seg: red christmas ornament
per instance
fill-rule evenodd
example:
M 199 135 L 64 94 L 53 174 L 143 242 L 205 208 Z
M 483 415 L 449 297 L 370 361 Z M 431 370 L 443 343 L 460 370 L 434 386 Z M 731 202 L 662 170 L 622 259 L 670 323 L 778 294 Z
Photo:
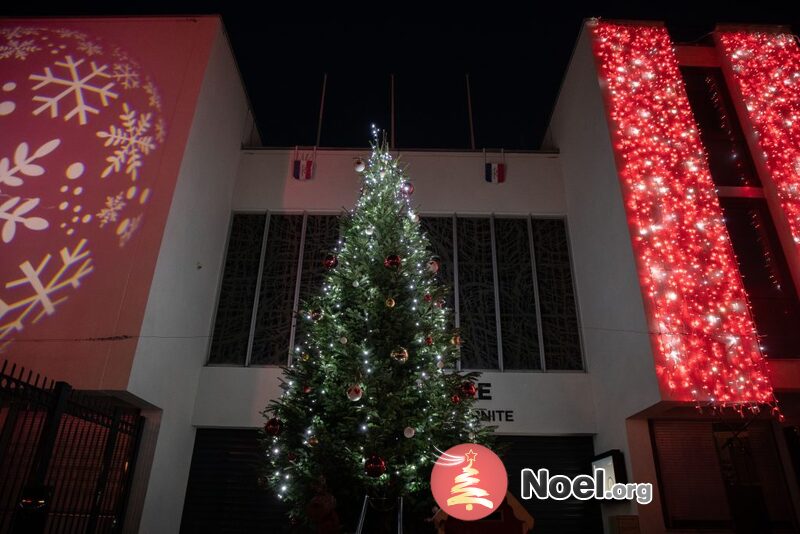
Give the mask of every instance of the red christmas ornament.
M 275 417 L 268 419 L 264 426 L 264 429 L 266 433 L 272 436 L 277 436 L 281 431 L 281 423 L 279 419 Z
M 426 336 L 425 339 L 425 344 L 429 346 L 433 345 L 434 341 L 432 337 L 433 336 Z
M 321 318 L 323 314 L 322 310 L 318 309 L 314 309 L 309 312 L 309 316 L 313 321 L 317 321 Z
M 462 384 L 460 388 L 461 394 L 465 397 L 474 397 L 477 393 L 477 389 L 476 385 L 472 382 L 467 381 Z
M 401 186 L 403 192 L 408 195 L 413 194 L 414 190 L 414 188 L 413 184 L 409 181 L 405 181 Z
M 347 395 L 349 399 L 354 402 L 358 401 L 362 398 L 363 394 L 363 390 L 359 384 L 354 384 L 349 387 L 347 391 Z
M 453 394 L 450 399 L 453 404 L 460 404 L 462 399 L 461 398 L 458 394 Z
M 423 298 L 425 302 L 426 302 L 430 303 L 433 299 L 432 295 L 430 294 L 425 294 Z
M 338 258 L 334 255 L 332 254 L 328 254 L 323 261 L 323 265 L 324 265 L 326 269 L 331 269 L 335 268 L 338 264 Z
M 290 462 L 294 462 L 297 458 L 297 456 L 296 454 L 292 452 L 288 452 L 287 454 L 287 458 Z
M 373 477 L 378 477 L 385 473 L 387 468 L 386 461 L 381 457 L 373 453 L 365 462 L 365 471 L 368 476 Z
M 446 303 L 444 298 L 440 298 L 438 299 L 437 299 L 435 303 L 434 303 L 437 308 L 442 308 L 444 307 Z
M 384 260 L 384 266 L 387 268 L 396 268 L 400 267 L 401 263 L 401 259 L 399 255 L 393 254 L 388 256 Z
M 306 394 L 310 393 L 312 390 L 311 386 L 307 385 L 304 385 L 303 388 L 303 393 Z

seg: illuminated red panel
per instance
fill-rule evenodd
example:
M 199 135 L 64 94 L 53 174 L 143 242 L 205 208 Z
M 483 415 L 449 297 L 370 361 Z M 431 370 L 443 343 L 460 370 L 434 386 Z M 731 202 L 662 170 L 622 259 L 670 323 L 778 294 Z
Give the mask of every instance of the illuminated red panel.
M 745 294 L 692 112 L 685 92 L 671 40 L 663 27 L 594 22 L 592 26 L 594 51 L 606 102 L 616 160 L 652 334 L 657 371 L 665 397 L 674 400 L 693 400 L 718 405 L 775 402 Z
M 719 33 L 718 38 L 724 59 L 745 104 L 749 122 L 756 134 L 757 147 L 755 151 L 766 168 L 765 185 L 775 193 L 786 218 L 785 222 L 794 244 L 796 253 L 800 255 L 800 48 L 792 35 L 755 32 L 736 31 Z

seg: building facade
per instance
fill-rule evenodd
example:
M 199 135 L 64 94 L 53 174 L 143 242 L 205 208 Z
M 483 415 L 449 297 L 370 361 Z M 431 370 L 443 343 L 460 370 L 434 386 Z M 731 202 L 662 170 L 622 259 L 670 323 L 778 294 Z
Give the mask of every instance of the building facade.
M 483 370 L 478 392 L 480 409 L 505 444 L 511 491 L 519 496 L 519 470 L 525 467 L 572 475 L 590 472 L 593 457 L 619 450 L 628 480 L 654 484 L 654 502 L 525 501 L 539 532 L 608 532 L 637 523 L 641 532 L 794 532 L 800 524 L 800 336 L 800 143 L 800 47 L 777 28 L 719 28 L 709 42 L 677 46 L 660 24 L 590 21 L 582 28 L 553 113 L 544 149 L 537 152 L 403 151 L 423 227 L 437 251 L 463 336 L 462 368 Z M 4 358 L 85 391 L 104 394 L 140 411 L 145 419 L 123 525 L 127 532 L 247 531 L 286 528 L 279 505 L 255 480 L 261 409 L 280 393 L 280 366 L 288 364 L 301 327 L 294 319 L 300 301 L 319 287 L 323 257 L 339 236 L 335 215 L 356 202 L 360 183 L 352 162 L 366 150 L 261 148 L 254 136 L 247 99 L 219 19 L 107 19 L 3 21 L 3 89 L 12 105 L 0 104 L 0 120 L 15 126 L 2 131 L 1 191 L 18 201 L 0 209 L 4 216 L 0 330 Z M 85 262 L 67 285 L 54 277 L 43 300 L 17 294 L 19 276 L 45 272 L 46 258 Z M 294 161 L 312 161 L 311 180 L 293 179 Z M 503 183 L 485 180 L 486 163 L 506 166 Z M 69 104 L 84 91 L 90 109 Z M 70 88 L 64 98 L 48 85 Z M 24 202 L 36 220 L 18 208 Z

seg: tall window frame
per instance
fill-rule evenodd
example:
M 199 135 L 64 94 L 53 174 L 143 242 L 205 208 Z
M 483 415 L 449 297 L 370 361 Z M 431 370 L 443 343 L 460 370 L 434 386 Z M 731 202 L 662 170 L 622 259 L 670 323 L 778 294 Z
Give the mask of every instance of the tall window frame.
M 487 221 L 490 228 L 491 270 L 496 341 L 497 367 L 483 366 L 464 366 L 465 369 L 495 372 L 586 373 L 586 364 L 569 234 L 568 221 L 561 215 L 461 213 L 445 213 L 424 213 L 420 215 L 423 225 L 426 220 L 436 218 L 448 221 L 452 231 L 452 250 L 448 251 L 452 259 L 452 280 L 444 280 L 451 288 L 454 313 L 454 328 L 461 329 L 463 320 L 459 278 L 459 220 L 478 219 Z M 298 328 L 297 314 L 301 298 L 301 284 L 304 274 L 304 258 L 309 217 L 320 216 L 339 216 L 340 212 L 321 210 L 317 211 L 283 210 L 236 210 L 231 215 L 222 272 L 218 285 L 216 302 L 211 327 L 211 338 L 206 357 L 206 365 L 217 367 L 273 367 L 291 364 L 292 354 L 296 351 Z M 291 324 L 285 360 L 267 363 L 255 361 L 253 352 L 266 256 L 269 248 L 270 222 L 274 216 L 297 216 L 302 217 L 297 260 L 295 265 Z M 243 361 L 213 361 L 213 348 L 219 310 L 225 276 L 224 268 L 228 260 L 234 220 L 237 215 L 265 217 L 261 237 L 259 263 L 252 300 L 247 348 Z M 536 350 L 535 355 L 538 366 L 522 367 L 518 365 L 508 368 L 504 356 L 501 295 L 496 225 L 512 220 L 524 221 L 530 265 L 535 319 Z M 546 334 L 543 322 L 540 281 L 537 269 L 537 249 L 534 227 L 537 221 L 560 221 L 563 225 L 564 251 L 569 280 L 569 288 L 572 306 L 570 319 L 574 319 L 574 341 L 577 354 L 568 358 L 571 368 L 559 368 L 548 361 Z M 463 368 L 460 360 L 457 368 Z

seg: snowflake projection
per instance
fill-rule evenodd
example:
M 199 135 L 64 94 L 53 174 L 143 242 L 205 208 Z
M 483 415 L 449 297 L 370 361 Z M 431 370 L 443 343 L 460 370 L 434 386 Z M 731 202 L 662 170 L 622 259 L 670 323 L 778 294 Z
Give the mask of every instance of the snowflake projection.
M 61 264 L 59 269 L 54 273 L 47 275 L 52 256 L 48 253 L 36 267 L 27 260 L 18 266 L 24 277 L 5 283 L 5 289 L 19 288 L 28 290 L 22 298 L 12 303 L 0 297 L 0 341 L 7 339 L 14 331 L 22 331 L 28 317 L 37 312 L 31 322 L 35 323 L 45 315 L 53 315 L 56 307 L 68 298 L 60 295 L 67 287 L 78 288 L 83 278 L 90 274 L 94 269 L 90 252 L 86 249 L 87 239 L 82 239 L 73 250 L 63 247 L 59 253 Z
M 96 215 L 100 222 L 99 226 L 102 228 L 107 224 L 118 221 L 119 213 L 127 203 L 123 199 L 123 193 L 121 192 L 115 196 L 107 196 L 106 199 L 105 205 Z
M 124 252 L 140 245 L 138 235 L 163 222 L 145 218 L 144 206 L 157 194 L 156 163 L 171 125 L 165 114 L 171 112 L 174 99 L 164 100 L 171 93 L 149 69 L 150 61 L 140 62 L 131 52 L 92 30 L 76 25 L 71 29 L 26 24 L 0 25 L 0 70 L 14 69 L 1 81 L 3 101 L 13 101 L 16 114 L 6 120 L 9 104 L 0 105 L 0 117 L 8 127 L 0 132 L 5 141 L 0 144 L 0 352 L 20 336 L 36 336 L 61 323 L 59 318 L 84 313 L 86 300 L 76 298 L 88 282 L 105 284 L 128 266 Z M 138 46 L 136 40 L 126 38 L 130 44 Z
M 66 70 L 66 76 L 62 78 L 55 76 L 50 67 L 46 67 L 44 75 L 34 74 L 30 75 L 29 79 L 40 82 L 33 87 L 34 91 L 51 86 L 63 86 L 64 90 L 53 96 L 34 96 L 32 100 L 44 103 L 34 110 L 33 114 L 38 115 L 49 108 L 51 118 L 57 117 L 59 113 L 59 103 L 70 95 L 74 95 L 75 105 L 64 117 L 65 122 L 77 114 L 80 125 L 85 125 L 87 121 L 87 113 L 98 114 L 99 110 L 87 104 L 87 98 L 89 94 L 95 94 L 99 99 L 103 107 L 109 106 L 109 99 L 114 99 L 119 96 L 111 90 L 115 84 L 111 80 L 103 86 L 91 84 L 94 82 L 102 83 L 101 78 L 110 79 L 112 75 L 107 72 L 109 66 L 105 65 L 98 67 L 94 62 L 90 62 L 91 72 L 85 75 L 80 75 L 80 67 L 86 59 L 75 61 L 70 55 L 66 55 L 64 61 L 56 61 L 55 66 Z
M 33 162 L 47 155 L 57 148 L 61 142 L 60 139 L 54 139 L 45 143 L 37 149 L 34 153 L 29 155 L 29 148 L 27 143 L 23 142 L 18 145 L 14 154 L 14 164 L 13 168 L 8 157 L 3 157 L 0 161 L 0 185 L 4 184 L 12 187 L 16 187 L 23 184 L 23 178 L 20 176 L 34 177 L 43 175 L 45 171 L 44 167 Z
M 81 41 L 78 45 L 78 50 L 84 53 L 88 56 L 90 56 L 102 54 L 103 51 L 100 45 L 96 43 L 88 41 Z
M 130 240 L 141 225 L 141 223 L 144 215 L 140 214 L 133 218 L 127 218 L 121 222 L 116 231 L 116 232 L 119 237 L 119 246 L 124 247 Z
M 0 28 L 0 35 L 3 35 L 8 41 L 15 40 L 32 35 L 38 35 L 41 30 L 36 28 L 24 27 L 18 26 L 11 28 Z
M 140 67 L 139 63 L 124 51 L 118 47 L 114 47 L 112 51 L 112 56 L 116 59 L 121 63 L 126 63 L 131 65 L 136 68 Z
M 13 57 L 20 60 L 25 60 L 29 54 L 30 54 L 41 49 L 34 44 L 33 40 L 20 41 L 16 40 L 9 40 L 7 44 L 4 45 L 0 45 L 0 59 L 7 59 Z
M 72 38 L 80 40 L 86 40 L 88 36 L 84 33 L 80 32 L 76 30 L 68 29 L 58 29 L 54 31 L 59 37 L 64 38 Z
M 34 216 L 24 216 L 29 212 L 33 210 L 40 203 L 40 199 L 36 198 L 32 198 L 23 200 L 21 197 L 12 197 L 0 205 L 0 222 L 4 221 L 0 233 L 3 243 L 8 243 L 12 241 L 15 235 L 17 224 L 20 224 L 30 230 L 44 230 L 49 226 L 48 221 L 43 218 Z
M 146 83 L 143 87 L 144 91 L 149 95 L 149 105 L 159 110 L 160 112 L 162 106 L 161 97 L 160 93 L 157 87 L 155 86 L 150 78 L 148 78 Z
M 165 139 L 166 135 L 166 127 L 165 122 L 163 118 L 159 118 L 155 126 L 155 137 L 158 142 L 162 144 Z
M 126 102 L 123 106 L 123 112 L 119 117 L 122 122 L 121 126 L 110 125 L 107 131 L 98 131 L 96 136 L 105 140 L 104 147 L 112 146 L 117 148 L 106 160 L 109 164 L 101 174 L 101 178 L 105 178 L 112 172 L 119 172 L 124 164 L 126 174 L 130 175 L 133 181 L 138 180 L 138 170 L 143 164 L 142 158 L 155 148 L 152 135 L 147 135 L 151 125 L 152 113 L 144 113 L 137 116 L 137 111 L 132 110 Z
M 131 89 L 139 87 L 140 83 L 139 78 L 139 74 L 130 63 L 118 63 L 113 66 L 112 75 L 115 80 L 125 89 Z

